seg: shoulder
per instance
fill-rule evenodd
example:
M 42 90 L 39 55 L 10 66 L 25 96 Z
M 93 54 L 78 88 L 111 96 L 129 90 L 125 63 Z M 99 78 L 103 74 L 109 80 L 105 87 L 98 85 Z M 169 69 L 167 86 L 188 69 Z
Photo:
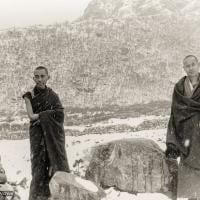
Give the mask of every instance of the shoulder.
M 48 87 L 47 88 L 48 92 L 54 95 L 58 96 L 58 95 L 52 88 Z
M 59 99 L 59 96 L 52 88 L 48 87 L 47 88 L 49 95 L 50 95 L 55 98 L 58 99 Z
M 177 94 L 183 94 L 184 92 L 184 84 L 186 77 L 185 75 L 184 77 L 183 77 L 175 84 L 173 93 L 174 95 Z
M 175 85 L 175 88 L 179 88 L 183 86 L 184 83 L 187 76 L 183 76 Z
M 56 108 L 63 109 L 63 108 L 62 104 L 58 95 L 53 89 L 48 87 L 49 88 L 47 88 L 49 93 L 49 97 L 51 100 L 51 102 Z

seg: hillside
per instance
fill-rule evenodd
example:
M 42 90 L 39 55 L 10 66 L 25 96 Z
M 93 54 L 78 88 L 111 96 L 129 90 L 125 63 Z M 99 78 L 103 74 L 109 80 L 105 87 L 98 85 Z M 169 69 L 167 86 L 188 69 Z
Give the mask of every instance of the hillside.
M 43 65 L 48 67 L 51 75 L 51 79 L 48 84 L 53 87 L 60 96 L 65 107 L 77 107 L 81 108 L 94 107 L 103 107 L 109 105 L 127 106 L 139 103 L 141 104 L 153 101 L 166 100 L 170 100 L 174 83 L 183 75 L 181 64 L 182 59 L 185 55 L 193 53 L 198 56 L 200 55 L 200 32 L 197 8 L 198 1 L 192 1 L 193 5 L 187 1 L 177 1 L 175 8 L 180 8 L 179 10 L 169 9 L 171 4 L 163 3 L 170 1 L 154 0 L 149 1 L 141 0 L 137 1 L 113 0 L 93 0 L 87 7 L 83 16 L 73 23 L 56 24 L 49 26 L 39 26 L 28 27 L 24 29 L 12 29 L 0 32 L 0 68 L 1 94 L 0 101 L 1 105 L 0 110 L 8 113 L 11 115 L 17 115 L 25 109 L 21 97 L 22 92 L 30 88 L 33 83 L 32 78 L 32 73 L 34 68 L 39 65 Z M 94 10 L 99 8 L 99 4 L 103 11 L 109 10 L 110 14 L 106 18 L 98 17 L 94 17 Z M 126 1 L 126 7 L 131 10 L 129 14 L 120 16 L 119 12 Z M 147 7 L 149 9 L 155 8 L 157 12 L 156 16 L 146 11 Z M 108 3 L 113 6 L 110 8 Z M 194 14 L 192 17 L 190 13 Z

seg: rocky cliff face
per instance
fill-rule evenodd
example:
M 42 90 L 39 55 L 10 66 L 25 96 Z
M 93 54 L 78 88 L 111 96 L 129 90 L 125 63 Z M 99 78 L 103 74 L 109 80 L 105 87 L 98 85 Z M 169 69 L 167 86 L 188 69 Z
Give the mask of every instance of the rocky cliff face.
M 144 103 L 156 100 L 170 100 L 172 89 L 174 84 L 183 74 L 181 65 L 182 59 L 185 55 L 190 54 L 200 55 L 200 23 L 198 20 L 198 1 L 177 1 L 173 5 L 170 1 L 158 0 L 144 1 L 106 0 L 93 0 L 86 9 L 82 18 L 72 23 L 58 24 L 44 27 L 40 26 L 29 27 L 25 29 L 13 29 L 6 31 L 0 32 L 0 64 L 1 98 L 0 96 L 1 109 L 8 109 L 8 105 L 11 112 L 23 109 L 23 101 L 19 98 L 23 90 L 27 90 L 33 83 L 32 78 L 32 73 L 34 68 L 39 65 L 48 66 L 51 76 L 49 83 L 56 91 L 61 96 L 64 106 L 83 107 L 88 107 L 101 106 L 113 104 L 122 105 L 131 105 L 137 103 Z M 125 5 L 131 12 L 122 12 Z
M 92 18 L 97 19 L 101 18 L 102 19 L 106 19 L 112 17 L 117 18 L 115 17 L 123 18 L 121 17 L 134 16 L 146 16 L 167 15 L 171 15 L 175 13 L 181 15 L 193 15 L 199 16 L 200 14 L 200 3 L 196 0 L 141 0 L 94 0 L 89 3 L 89 4 L 87 8 L 84 13 L 83 18 L 86 19 L 90 19 Z

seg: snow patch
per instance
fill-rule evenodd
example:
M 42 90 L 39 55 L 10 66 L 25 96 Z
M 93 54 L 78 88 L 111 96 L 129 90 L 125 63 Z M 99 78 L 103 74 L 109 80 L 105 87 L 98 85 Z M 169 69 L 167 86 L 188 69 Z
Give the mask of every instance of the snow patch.
M 160 119 L 160 120 L 168 118 L 170 116 L 155 116 L 151 115 L 153 116 L 143 116 L 135 118 L 120 119 L 116 118 L 112 118 L 108 120 L 108 126 L 109 124 L 112 125 L 117 125 L 122 124 L 132 126 L 134 127 L 139 125 L 145 121 L 148 120 L 155 120 Z
M 119 118 L 110 118 L 109 120 L 97 123 L 91 124 L 93 125 L 77 126 L 64 126 L 65 130 L 69 129 L 72 130 L 77 130 L 81 132 L 82 132 L 87 128 L 104 127 L 112 126 L 117 125 L 127 125 L 132 127 L 136 127 L 143 123 L 144 121 L 151 120 L 160 120 L 167 119 L 170 117 L 168 116 L 157 116 L 151 115 L 149 116 L 143 116 L 132 118 L 121 119 Z
M 98 192 L 98 189 L 95 185 L 95 184 L 90 181 L 82 179 L 78 177 L 76 177 L 75 180 L 81 185 L 88 190 L 92 192 Z
M 67 130 L 76 130 L 82 132 L 84 131 L 86 127 L 84 126 L 64 126 L 64 129 Z
M 114 190 L 116 189 L 110 188 L 106 190 L 105 190 L 107 197 L 108 200 L 172 200 L 165 195 L 160 193 L 138 193 L 137 195 L 131 194 L 127 192 L 122 192 Z

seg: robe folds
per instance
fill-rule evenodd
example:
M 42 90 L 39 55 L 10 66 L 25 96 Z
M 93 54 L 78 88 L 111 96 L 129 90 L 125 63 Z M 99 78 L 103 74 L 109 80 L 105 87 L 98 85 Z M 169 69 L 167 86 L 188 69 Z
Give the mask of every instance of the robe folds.
M 56 93 L 50 88 L 40 89 L 40 90 L 35 87 L 33 91 L 33 95 L 31 101 L 33 112 L 39 114 L 39 120 L 33 121 L 31 122 L 29 130 L 30 137 L 31 159 L 31 163 L 32 179 L 30 187 L 29 200 L 47 200 L 50 195 L 49 188 L 49 183 L 50 179 L 56 171 L 63 171 L 68 172 L 70 171 L 67 158 L 65 147 L 65 136 L 63 124 L 64 120 L 64 114 L 62 105 Z
M 200 198 L 200 136 L 200 83 L 195 87 L 190 96 L 186 95 L 187 89 L 185 86 L 186 81 L 186 77 L 183 77 L 175 86 L 173 94 L 172 102 L 170 119 L 168 124 L 167 139 L 167 146 L 173 145 L 178 153 L 176 154 L 181 156 L 180 163 L 178 169 L 178 186 L 177 190 L 178 194 L 178 197 L 189 198 Z M 187 142 L 190 145 L 186 145 Z

